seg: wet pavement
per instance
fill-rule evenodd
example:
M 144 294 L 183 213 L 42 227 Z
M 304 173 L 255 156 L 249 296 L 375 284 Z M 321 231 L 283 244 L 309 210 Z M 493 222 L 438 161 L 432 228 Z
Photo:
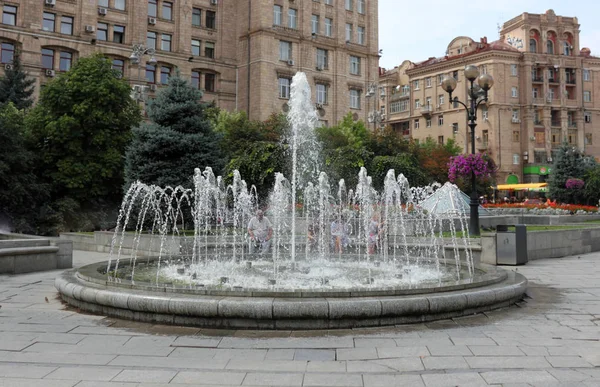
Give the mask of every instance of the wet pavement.
M 228 386 L 506 386 L 600 386 L 600 252 L 566 258 L 534 261 L 517 268 L 507 268 L 524 274 L 530 281 L 527 297 L 517 306 L 476 315 L 431 323 L 367 329 L 316 331 L 254 331 L 207 329 L 146 324 L 81 313 L 62 304 L 53 285 L 59 271 L 0 277 L 0 386 L 81 387 L 178 387 L 195 385 Z M 76 251 L 73 258 L 76 266 L 108 259 L 106 254 Z

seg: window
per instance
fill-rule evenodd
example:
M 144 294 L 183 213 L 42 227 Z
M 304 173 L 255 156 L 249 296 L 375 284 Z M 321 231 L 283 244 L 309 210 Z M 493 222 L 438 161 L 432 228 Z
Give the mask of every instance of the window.
M 171 68 L 166 66 L 161 66 L 161 72 L 160 79 L 160 83 L 164 85 L 168 84 L 171 72 Z
M 200 72 L 196 71 L 192 71 L 191 78 L 191 84 L 194 88 L 198 89 L 200 86 Z
M 528 50 L 532 53 L 537 53 L 537 40 L 534 39 L 530 39 L 530 50 Z
M 455 99 L 454 99 L 452 104 L 453 108 L 459 108 L 459 104 L 457 100 Z M 484 116 L 484 118 L 487 118 L 487 111 L 486 109 Z
M 432 120 L 430 119 L 426 119 L 426 126 L 427 128 L 431 128 L 432 124 Z
M 357 40 L 358 44 L 364 45 L 365 43 L 365 27 L 359 26 L 357 28 Z
M 114 0 L 114 8 L 118 10 L 125 10 L 125 4 L 126 0 Z
M 453 135 L 459 134 L 458 133 L 459 129 L 458 124 L 459 123 L 453 123 L 452 126 L 452 131 Z
M 113 28 L 113 42 L 123 44 L 124 42 L 125 27 L 123 26 L 115 25 Z
M 457 51 L 457 55 L 463 54 L 462 53 L 462 48 L 458 48 Z
M 482 108 L 482 118 L 485 120 L 483 121 L 488 120 L 489 115 L 489 111 L 488 111 L 487 107 L 483 107 L 485 108 Z
M 54 50 L 48 49 L 42 49 L 42 68 L 47 69 L 53 69 L 54 67 Z
M 290 78 L 280 77 L 279 80 L 279 98 L 289 99 L 290 95 Z
M 353 0 L 345 0 L 345 9 L 351 11 L 353 10 Z
M 512 132 L 512 141 L 515 142 L 520 142 L 520 132 L 516 130 Z
M 109 0 L 98 0 L 98 6 L 103 7 L 109 7 Z
M 425 105 L 429 107 L 431 106 L 431 97 L 426 97 L 426 100 Z
M 328 67 L 328 51 L 324 49 L 321 49 L 317 48 L 316 66 L 319 68 L 323 69 L 327 69 Z
M 414 90 L 419 90 L 419 80 L 415 80 L 414 83 Z
M 425 85 L 426 87 L 430 87 L 432 86 L 431 81 L 431 77 L 429 77 L 425 79 Z
M 417 119 L 415 120 L 414 121 L 414 129 L 419 129 L 420 125 L 420 121 L 421 120 Z
M 512 121 L 514 122 L 519 120 L 519 110 L 517 109 L 513 109 L 512 112 Z
M 148 31 L 147 34 L 147 47 L 150 48 L 156 49 L 156 44 L 157 36 L 156 32 Z
M 201 9 L 195 8 L 193 8 L 192 13 L 192 26 L 199 27 L 201 26 Z
M 445 99 L 443 94 L 440 94 L 438 97 L 438 102 L 440 106 L 440 107 L 444 105 L 444 99 Z
M 438 126 L 443 126 L 444 122 L 444 118 L 443 115 L 439 115 L 441 116 L 438 116 Z
M 352 24 L 348 23 L 346 23 L 345 28 L 345 38 L 346 42 L 352 42 L 353 28 Z
M 278 5 L 274 5 L 273 10 L 273 24 L 279 26 L 283 25 L 282 24 L 282 6 Z
M 550 88 L 548 92 L 548 98 L 549 100 L 553 100 L 555 97 L 555 93 L 553 88 Z
M 205 46 L 204 51 L 205 57 L 210 58 L 214 58 L 215 48 L 215 43 L 211 42 L 205 42 Z
M 311 22 L 311 33 L 314 34 L 319 34 L 319 16 L 317 15 L 312 15 Z
M 548 40 L 547 43 L 547 54 L 549 54 L 553 55 L 554 53 L 554 43 L 550 40 Z
M 333 0 L 325 0 L 325 4 L 328 5 L 333 5 Z
M 215 92 L 216 88 L 216 75 L 211 73 L 205 73 L 204 76 L 204 90 L 210 92 Z
M 351 89 L 350 92 L 350 108 L 356 109 L 360 109 L 360 91 L 356 89 Z
M 534 87 L 532 91 L 533 98 L 538 98 L 539 96 L 539 91 L 537 87 Z
M 284 41 L 280 41 L 279 48 L 279 59 L 285 61 L 291 60 L 292 58 L 292 43 L 290 42 Z
M 555 77 L 555 70 L 553 68 L 549 68 L 548 71 L 548 78 L 549 82 L 556 82 Z
M 52 13 L 44 12 L 43 15 L 43 22 L 42 29 L 45 31 L 55 32 L 55 19 L 56 15 Z
M 571 48 L 570 43 L 568 41 L 564 41 L 566 42 L 563 42 L 563 54 L 567 56 L 570 56 L 571 54 Z
M 518 74 L 518 69 L 517 64 L 511 64 L 511 76 L 517 76 Z
M 215 29 L 216 27 L 216 12 L 212 11 L 205 11 L 205 27 L 211 29 Z
M 592 133 L 586 133 L 585 136 L 584 140 L 586 145 L 591 145 L 593 144 L 592 139 Z
M 196 56 L 200 56 L 201 48 L 201 42 L 200 40 L 192 39 L 192 45 L 191 52 L 192 50 L 192 55 Z
M 585 81 L 589 81 L 591 80 L 591 76 L 590 71 L 589 69 L 583 69 L 583 80 Z
M 452 77 L 458 81 L 458 75 L 459 77 L 458 72 L 459 71 L 454 71 L 452 76 L 454 76 Z
M 354 56 L 350 56 L 350 73 L 354 75 L 360 75 L 361 71 L 361 58 L 359 57 Z
M 328 100 L 327 85 L 317 83 L 316 86 L 316 99 L 317 103 L 322 104 L 327 104 Z
M 591 123 L 592 117 L 591 112 L 585 112 L 584 115 L 584 121 L 587 123 Z
M 325 18 L 325 35 L 329 37 L 333 36 L 332 35 L 333 25 L 333 20 L 330 18 Z
M 420 109 L 421 105 L 420 101 L 421 100 L 417 99 L 415 101 L 415 109 Z
M 10 63 L 13 61 L 15 48 L 14 44 L 4 42 L 0 44 L 0 63 Z
M 108 24 L 104 23 L 98 23 L 96 36 L 97 40 L 102 41 L 107 41 L 108 35 Z
M 514 165 L 518 165 L 520 161 L 519 154 L 513 154 L 513 163 Z
M 163 1 L 162 6 L 162 18 L 168 20 L 172 20 L 172 15 L 173 3 L 165 1 Z
M 62 16 L 60 19 L 60 33 L 62 34 L 69 35 L 73 35 L 73 18 L 69 16 Z
M 155 83 L 156 70 L 156 66 L 154 65 L 148 65 L 147 63 L 146 68 L 146 81 L 151 83 Z
M 16 6 L 4 5 L 3 10 L 2 23 L 7 25 L 11 25 L 15 26 L 16 24 L 17 8 Z
M 444 145 L 444 136 L 438 136 L 438 144 L 440 145 Z
M 120 75 L 122 77 L 124 73 L 124 60 L 117 59 L 113 59 L 112 62 L 112 69 L 116 70 Z
M 161 50 L 164 51 L 171 51 L 171 44 L 172 36 L 169 34 L 162 34 L 161 37 Z
M 517 98 L 518 96 L 518 88 L 516 87 L 512 87 L 511 90 L 511 97 L 513 98 Z
M 68 52 L 60 52 L 59 59 L 59 71 L 69 71 L 71 67 L 72 63 L 72 53 Z
M 589 91 L 584 91 L 583 96 L 584 103 L 585 102 L 591 102 L 591 92 Z
M 358 0 L 357 3 L 357 8 L 359 13 L 361 14 L 365 14 L 366 11 L 365 6 L 365 0 Z
M 157 17 L 157 0 L 148 0 L 148 16 L 153 17 Z
M 288 27 L 294 29 L 298 28 L 297 27 L 297 10 L 292 8 L 289 8 L 288 11 Z

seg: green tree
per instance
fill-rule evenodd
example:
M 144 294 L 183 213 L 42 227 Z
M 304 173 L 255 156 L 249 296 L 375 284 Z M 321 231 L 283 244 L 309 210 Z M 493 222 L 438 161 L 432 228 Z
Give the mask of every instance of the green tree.
M 600 198 L 600 166 L 595 166 L 587 171 L 584 178 L 585 183 L 584 192 L 584 196 L 587 204 L 594 205 L 598 205 Z
M 549 197 L 560 202 L 574 204 L 581 203 L 584 199 L 584 190 L 566 189 L 566 181 L 571 178 L 585 179 L 587 172 L 595 167 L 596 163 L 594 159 L 585 155 L 577 148 L 564 142 L 558 150 L 556 154 L 552 168 L 552 172 L 548 180 L 548 191 Z
M 448 181 L 448 164 L 450 157 L 455 156 L 461 153 L 461 148 L 457 146 L 456 142 L 452 139 L 448 139 L 444 144 L 440 144 L 431 137 L 427 137 L 424 141 L 417 144 L 417 155 L 418 161 L 424 173 L 427 177 L 429 182 L 438 182 L 442 184 Z
M 17 51 L 14 56 L 11 69 L 5 70 L 5 76 L 0 79 L 0 106 L 4 105 L 8 103 L 13 103 L 16 108 L 20 110 L 29 108 L 33 105 L 33 100 L 32 96 L 34 89 L 35 80 L 32 78 L 28 78 L 27 74 L 23 71 L 19 53 Z
M 361 167 L 367 167 L 374 153 L 368 148 L 370 140 L 370 135 L 363 121 L 354 121 L 351 112 L 342 119 L 338 125 L 330 127 L 321 127 L 317 129 L 318 138 L 323 144 L 323 154 L 325 170 L 329 177 L 330 181 L 337 181 L 344 178 L 347 187 L 354 187 L 358 181 L 358 174 Z
M 238 170 L 247 184 L 256 186 L 259 198 L 266 199 L 275 182 L 275 172 L 281 172 L 289 176 L 289 163 L 286 163 L 286 157 L 285 153 L 287 146 L 282 141 L 283 135 L 287 125 L 286 116 L 274 114 L 264 122 L 248 120 L 246 113 L 220 111 L 215 126 L 217 131 L 223 135 L 221 145 L 226 154 L 227 164 L 225 170 L 226 180 L 232 180 L 234 170 Z
M 37 173 L 41 180 L 50 184 L 51 203 L 45 212 L 50 234 L 65 229 L 80 229 L 99 226 L 97 221 L 105 216 L 103 212 L 113 208 L 122 198 L 124 156 L 125 148 L 131 137 L 131 127 L 138 124 L 141 119 L 140 108 L 130 97 L 130 87 L 112 67 L 109 60 L 99 55 L 79 59 L 70 70 L 51 81 L 42 90 L 38 104 L 31 110 L 26 119 L 26 125 L 32 149 L 37 154 Z
M 133 140 L 126 152 L 125 175 L 126 187 L 138 180 L 144 183 L 162 186 L 174 186 L 181 185 L 190 188 L 195 167 L 202 169 L 211 166 L 216 174 L 221 173 L 224 164 L 220 144 L 221 135 L 214 130 L 205 113 L 207 104 L 201 102 L 202 93 L 177 74 L 169 79 L 169 86 L 159 91 L 155 100 L 150 102 L 147 111 L 150 122 L 145 122 L 133 130 Z
M 18 232 L 32 233 L 36 232 L 36 211 L 47 199 L 46 188 L 39 183 L 33 172 L 34 157 L 26 148 L 24 138 L 24 110 L 19 110 L 10 102 L 0 108 L 0 225 L 8 225 L 9 229 Z

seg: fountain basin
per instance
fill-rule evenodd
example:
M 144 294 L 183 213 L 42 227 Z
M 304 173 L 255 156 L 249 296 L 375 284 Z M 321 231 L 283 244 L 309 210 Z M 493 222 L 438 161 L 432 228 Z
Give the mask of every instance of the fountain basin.
M 362 287 L 335 289 L 325 286 L 319 289 L 290 290 L 277 288 L 245 289 L 233 285 L 229 288 L 188 286 L 177 284 L 141 284 L 130 280 L 108 281 L 102 270 L 106 270 L 106 263 L 100 263 L 65 272 L 55 280 L 55 285 L 64 301 L 73 306 L 89 312 L 138 321 L 180 325 L 226 328 L 261 329 L 324 329 L 390 325 L 423 322 L 466 315 L 511 305 L 522 298 L 527 286 L 527 280 L 522 275 L 486 265 L 477 265 L 475 277 L 457 281 L 448 281 L 441 284 L 423 284 L 419 287 L 403 286 L 379 287 L 375 284 Z

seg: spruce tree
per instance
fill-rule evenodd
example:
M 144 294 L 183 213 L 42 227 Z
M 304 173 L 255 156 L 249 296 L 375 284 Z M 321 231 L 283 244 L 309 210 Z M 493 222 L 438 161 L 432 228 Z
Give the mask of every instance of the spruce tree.
M 169 85 L 158 92 L 156 99 L 150 102 L 147 111 L 150 122 L 145 122 L 133 130 L 133 139 L 126 153 L 125 172 L 125 188 L 135 181 L 162 186 L 182 186 L 191 187 L 193 173 L 195 168 L 203 169 L 210 166 L 216 174 L 221 173 L 224 162 L 219 144 L 221 136 L 215 131 L 206 114 L 208 104 L 201 102 L 202 93 L 177 74 L 169 79 Z
M 551 174 L 548 180 L 548 193 L 550 198 L 559 202 L 566 203 L 578 203 L 583 200 L 584 190 L 566 189 L 566 181 L 573 178 L 584 179 L 586 174 L 590 169 L 594 168 L 596 164 L 594 159 L 585 155 L 577 148 L 564 142 L 559 149 L 555 156 Z
M 10 102 L 19 110 L 27 109 L 32 106 L 33 102 L 32 93 L 33 95 L 35 81 L 33 78 L 29 78 L 23 70 L 18 51 L 14 56 L 12 64 L 12 68 L 5 70 L 5 76 L 0 79 L 0 108 Z

